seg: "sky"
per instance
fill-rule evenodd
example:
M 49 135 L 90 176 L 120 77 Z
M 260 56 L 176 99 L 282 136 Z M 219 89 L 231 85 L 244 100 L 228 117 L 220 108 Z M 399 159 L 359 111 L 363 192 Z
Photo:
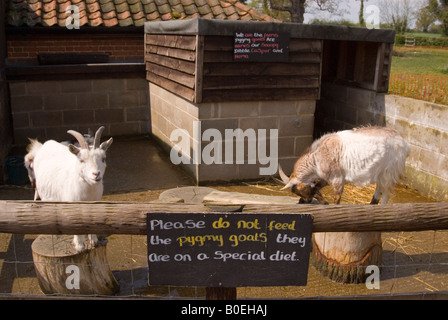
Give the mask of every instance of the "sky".
M 342 0 L 340 4 L 340 8 L 347 12 L 341 16 L 332 17 L 331 13 L 325 12 L 317 12 L 314 14 L 305 13 L 304 19 L 306 24 L 317 17 L 322 18 L 329 20 L 336 20 L 345 19 L 351 21 L 355 23 L 359 22 L 359 18 L 360 2 L 359 0 Z M 368 5 L 378 5 L 378 0 L 369 0 L 364 2 L 365 9 Z

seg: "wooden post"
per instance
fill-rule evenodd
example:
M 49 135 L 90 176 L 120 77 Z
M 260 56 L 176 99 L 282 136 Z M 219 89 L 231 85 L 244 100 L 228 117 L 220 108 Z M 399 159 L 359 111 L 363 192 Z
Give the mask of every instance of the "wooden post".
M 109 266 L 106 256 L 106 248 L 107 240 L 102 240 L 96 248 L 79 253 L 75 251 L 72 245 L 73 235 L 67 235 L 59 236 L 53 235 L 39 235 L 32 244 L 32 251 L 35 269 L 41 290 L 46 294 L 111 295 L 117 293 L 119 289 L 119 285 L 109 268 Z
M 235 288 L 228 288 L 212 287 L 208 287 L 210 288 L 206 288 L 206 300 L 236 300 L 237 296 L 237 289 Z
M 206 300 L 237 300 L 237 287 L 206 287 Z M 244 205 L 210 205 L 208 208 L 215 212 L 242 212 Z
M 368 265 L 372 265 L 381 266 L 382 260 L 382 251 L 381 232 L 339 232 L 337 233 L 332 232 L 328 233 L 315 233 L 313 243 L 313 258 L 314 266 L 324 275 L 334 281 L 346 283 L 358 283 L 365 282 L 367 276 L 365 270 Z

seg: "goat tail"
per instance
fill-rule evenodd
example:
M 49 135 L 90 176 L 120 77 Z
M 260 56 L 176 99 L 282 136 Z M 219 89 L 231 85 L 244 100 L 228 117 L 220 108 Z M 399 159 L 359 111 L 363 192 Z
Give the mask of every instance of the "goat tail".
M 24 158 L 24 162 L 26 169 L 27 169 L 29 178 L 32 186 L 35 187 L 36 185 L 36 181 L 34 173 L 34 159 L 38 152 L 42 146 L 42 142 L 41 144 L 37 139 L 29 139 L 30 143 L 27 147 L 27 153 Z

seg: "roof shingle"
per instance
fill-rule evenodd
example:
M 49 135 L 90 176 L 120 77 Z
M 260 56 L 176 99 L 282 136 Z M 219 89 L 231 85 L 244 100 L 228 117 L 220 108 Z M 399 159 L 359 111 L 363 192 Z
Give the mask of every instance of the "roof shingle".
M 152 21 L 178 19 L 186 19 L 199 17 L 215 19 L 270 21 L 278 21 L 273 18 L 257 12 L 253 9 L 235 0 L 6 0 L 7 14 L 6 23 L 13 26 L 28 26 L 32 27 L 37 25 L 65 27 L 66 19 L 71 15 L 67 10 L 71 4 L 79 7 L 80 26 L 88 25 L 92 27 L 101 26 L 111 27 L 116 26 L 141 26 L 147 21 Z

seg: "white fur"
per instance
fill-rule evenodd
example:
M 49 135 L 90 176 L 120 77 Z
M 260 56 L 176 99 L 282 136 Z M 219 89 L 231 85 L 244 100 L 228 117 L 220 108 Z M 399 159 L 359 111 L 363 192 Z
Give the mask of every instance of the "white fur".
M 36 188 L 36 192 L 43 201 L 64 201 L 68 202 L 81 201 L 97 201 L 101 199 L 103 192 L 103 179 L 106 168 L 106 151 L 112 142 L 112 137 L 106 142 L 102 143 L 99 147 L 87 148 L 80 148 L 73 145 L 67 145 L 51 140 L 42 144 L 36 141 L 32 141 L 26 159 L 26 166 L 33 171 Z M 83 236 L 74 236 L 74 241 L 75 249 L 80 252 L 84 250 L 84 241 Z M 96 245 L 97 239 L 96 235 L 89 235 L 89 239 L 92 246 Z M 100 135 L 103 128 L 101 128 Z
M 322 180 L 334 187 L 336 192 L 342 194 L 343 186 L 347 182 L 360 186 L 376 183 L 376 188 L 373 200 L 379 200 L 382 194 L 381 204 L 386 204 L 393 189 L 394 184 L 398 183 L 404 172 L 406 158 L 409 152 L 409 147 L 402 137 L 394 130 L 381 127 L 367 127 L 351 130 L 347 130 L 325 135 L 314 142 L 308 151 L 297 161 L 293 172 L 288 181 L 283 180 L 286 184 L 285 188 L 303 183 L 312 187 L 318 180 Z M 335 198 L 337 202 L 341 199 Z

